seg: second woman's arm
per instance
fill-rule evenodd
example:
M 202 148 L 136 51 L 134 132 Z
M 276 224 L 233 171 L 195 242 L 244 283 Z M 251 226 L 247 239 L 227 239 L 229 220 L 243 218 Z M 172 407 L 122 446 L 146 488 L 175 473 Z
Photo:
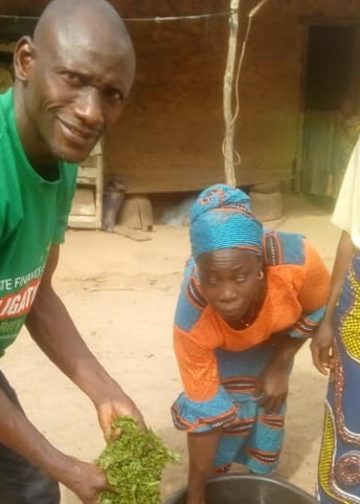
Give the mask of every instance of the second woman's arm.
M 331 290 L 325 315 L 317 333 L 313 338 L 311 345 L 311 350 L 314 364 L 321 373 L 326 375 L 328 369 L 331 365 L 333 337 L 333 324 L 336 308 L 341 292 L 347 269 L 351 260 L 354 249 L 350 234 L 343 230 L 338 246 L 332 275 Z

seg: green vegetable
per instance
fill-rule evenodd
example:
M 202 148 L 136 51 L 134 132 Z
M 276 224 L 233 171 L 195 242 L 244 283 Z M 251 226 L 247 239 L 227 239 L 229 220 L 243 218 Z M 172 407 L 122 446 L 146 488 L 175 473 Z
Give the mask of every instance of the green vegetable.
M 95 463 L 105 472 L 109 482 L 116 493 L 108 492 L 101 493 L 100 504 L 161 504 L 160 489 L 160 481 L 162 472 L 168 462 L 177 461 L 177 455 L 168 450 L 160 438 L 149 429 L 144 431 L 139 430 L 133 418 L 129 417 L 120 417 L 113 424 L 113 428 L 122 432 L 119 439 L 108 444 Z

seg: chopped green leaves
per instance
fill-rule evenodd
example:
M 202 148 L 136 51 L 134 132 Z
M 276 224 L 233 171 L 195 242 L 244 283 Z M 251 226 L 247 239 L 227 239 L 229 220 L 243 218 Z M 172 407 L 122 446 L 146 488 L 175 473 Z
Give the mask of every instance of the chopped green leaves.
M 160 438 L 149 429 L 144 431 L 139 430 L 133 418 L 129 417 L 120 417 L 113 424 L 114 429 L 120 429 L 121 435 L 119 439 L 108 444 L 95 463 L 105 472 L 110 484 L 114 489 L 114 493 L 105 491 L 100 498 L 100 504 L 161 504 L 160 487 L 161 474 L 167 463 L 177 460 L 177 455 L 168 450 Z

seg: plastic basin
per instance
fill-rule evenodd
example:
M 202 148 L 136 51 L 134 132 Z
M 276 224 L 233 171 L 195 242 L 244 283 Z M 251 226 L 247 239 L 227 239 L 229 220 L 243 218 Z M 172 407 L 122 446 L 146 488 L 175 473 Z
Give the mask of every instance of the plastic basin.
M 300 489 L 286 482 L 279 479 L 262 476 L 252 475 L 229 475 L 216 478 L 210 481 L 207 487 L 206 504 L 318 504 L 314 498 Z M 167 500 L 165 504 L 186 504 L 186 490 L 182 490 Z

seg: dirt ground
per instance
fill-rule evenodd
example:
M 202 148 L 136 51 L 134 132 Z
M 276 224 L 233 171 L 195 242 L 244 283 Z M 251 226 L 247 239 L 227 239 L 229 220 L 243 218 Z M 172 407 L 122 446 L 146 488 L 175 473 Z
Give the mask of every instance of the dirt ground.
M 182 462 L 169 468 L 164 475 L 162 487 L 166 497 L 184 484 L 186 476 L 185 436 L 173 428 L 169 412 L 170 405 L 182 389 L 172 349 L 172 320 L 184 262 L 189 253 L 188 230 L 156 225 L 150 241 L 137 242 L 116 234 L 88 231 L 69 231 L 56 278 L 57 288 L 89 346 L 104 365 L 136 401 L 150 426 L 162 436 L 169 446 L 183 454 Z M 92 404 L 40 352 L 24 331 L 2 361 L 2 367 L 17 391 L 30 418 L 53 444 L 65 452 L 88 461 L 93 460 L 105 445 Z M 314 489 L 321 431 L 324 395 L 326 390 L 326 380 L 313 369 L 307 346 L 299 353 L 291 381 L 286 436 L 279 472 L 281 476 L 310 492 Z M 331 267 L 339 234 L 329 221 L 329 210 L 322 205 L 297 197 L 289 197 L 285 203 L 285 218 L 271 225 L 277 228 L 302 232 L 317 246 L 328 266 Z M 67 489 L 63 489 L 62 504 L 74 504 L 79 502 Z

